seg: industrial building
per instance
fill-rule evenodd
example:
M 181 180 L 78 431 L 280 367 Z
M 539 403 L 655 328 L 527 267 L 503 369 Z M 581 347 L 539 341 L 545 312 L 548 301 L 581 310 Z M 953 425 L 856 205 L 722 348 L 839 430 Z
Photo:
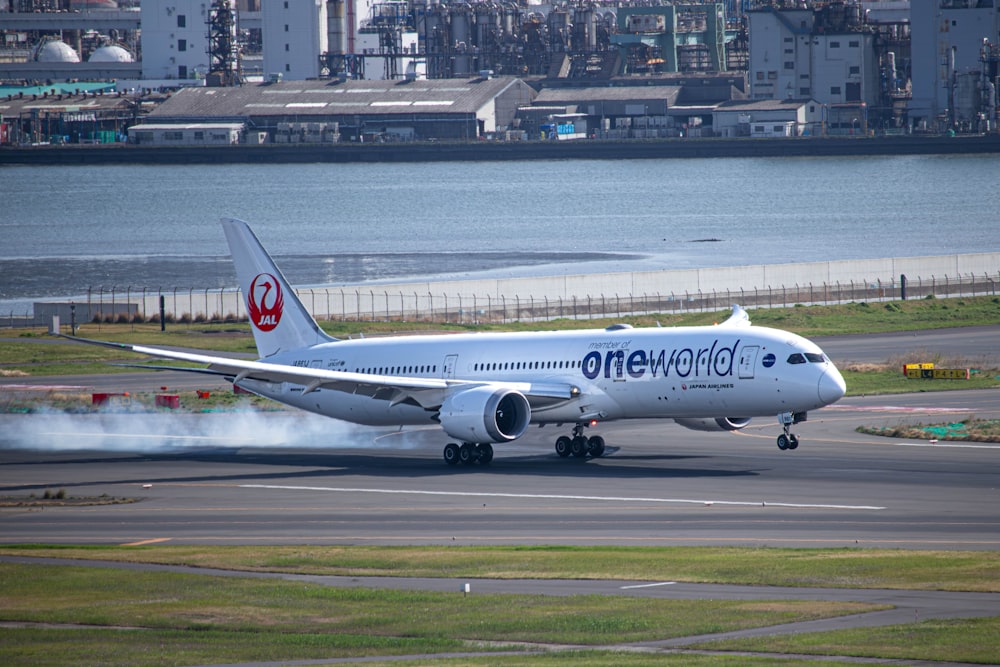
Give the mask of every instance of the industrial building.
M 728 137 L 779 137 L 818 136 L 824 132 L 824 106 L 813 99 L 785 100 L 736 100 L 719 104 L 712 112 L 712 126 L 715 136 Z
M 748 12 L 748 30 L 750 37 L 750 97 L 758 100 L 813 99 L 827 105 L 853 105 L 867 126 L 867 110 L 883 106 L 879 62 L 875 47 L 876 33 L 864 22 L 861 5 L 831 4 L 816 10 L 810 9 L 779 10 L 769 7 Z
M 122 92 L 208 86 L 218 88 L 297 81 L 404 81 L 517 77 L 543 93 L 542 104 L 586 115 L 589 137 L 698 135 L 714 122 L 715 105 L 747 96 L 755 100 L 811 100 L 822 105 L 824 133 L 996 131 L 998 70 L 1000 63 L 1000 0 L 626 0 L 613 5 L 580 0 L 558 3 L 473 1 L 429 4 L 403 0 L 0 0 L 0 81 L 22 86 L 81 81 L 113 81 Z M 611 114 L 590 109 L 642 95 L 595 92 L 604 87 L 662 85 L 664 76 L 701 77 L 703 86 L 713 79 L 740 78 L 731 95 L 694 95 L 696 86 L 680 82 L 676 98 L 663 97 L 662 114 Z M 522 113 L 520 120 L 531 127 L 548 122 L 536 111 Z M 471 136 L 481 136 L 492 123 L 478 116 Z M 576 96 L 546 91 L 569 88 L 581 90 Z M 352 137 L 349 121 L 338 134 Z
M 115 92 L 115 84 L 72 82 L 39 86 L 7 87 L 0 96 L 0 145 L 35 145 L 73 143 L 107 144 L 123 141 L 128 128 L 136 123 L 143 110 L 143 100 L 120 92 Z M 146 110 L 152 106 L 147 101 Z
M 464 80 L 453 79 L 406 81 L 363 81 L 317 80 L 253 84 L 228 88 L 186 88 L 177 92 L 129 132 L 130 140 L 138 135 L 153 142 L 157 135 L 144 134 L 150 125 L 181 124 L 212 122 L 221 126 L 235 122 L 245 126 L 244 140 L 253 143 L 359 141 L 389 141 L 445 139 L 479 139 L 512 125 L 518 108 L 530 104 L 535 97 L 535 91 L 522 81 L 513 77 L 478 77 Z
M 996 131 L 998 68 L 1000 64 L 1000 2 L 976 0 L 925 0 L 911 2 L 912 48 L 912 100 L 909 107 L 909 121 L 915 128 L 937 131 L 947 128 L 979 132 Z
M 591 137 L 609 139 L 714 136 L 712 129 L 713 110 L 721 103 L 745 98 L 745 78 L 729 74 L 692 74 L 645 77 L 641 82 L 627 77 L 619 77 L 608 81 L 613 85 L 583 87 L 571 86 L 546 86 L 541 88 L 530 109 L 523 109 L 519 112 L 520 128 L 528 131 L 529 136 L 540 136 L 540 124 L 548 124 L 548 119 L 538 112 L 539 107 L 550 109 L 552 113 L 579 113 L 586 116 Z

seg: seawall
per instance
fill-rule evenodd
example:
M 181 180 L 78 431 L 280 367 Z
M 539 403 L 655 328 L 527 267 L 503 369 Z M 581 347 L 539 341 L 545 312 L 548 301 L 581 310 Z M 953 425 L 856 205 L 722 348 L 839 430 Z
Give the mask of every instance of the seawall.
M 284 144 L 168 147 L 123 145 L 79 145 L 0 148 L 0 164 L 61 165 L 134 164 L 209 164 L 262 163 L 488 161 L 587 159 L 632 159 L 770 157 L 811 157 L 901 155 L 980 154 L 1000 153 L 1000 134 L 969 136 L 900 136 L 886 137 L 669 139 L 614 141 L 599 140 L 510 142 L 423 142 L 380 144 Z

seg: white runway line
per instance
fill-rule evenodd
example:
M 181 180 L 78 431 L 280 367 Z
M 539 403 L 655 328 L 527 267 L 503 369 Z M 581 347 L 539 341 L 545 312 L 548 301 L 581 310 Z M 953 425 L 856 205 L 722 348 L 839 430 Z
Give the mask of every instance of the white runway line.
M 677 583 L 670 580 L 670 582 L 662 582 L 637 585 L 621 586 L 620 590 L 638 589 L 656 587 L 674 585 Z
M 302 491 L 318 491 L 352 493 L 374 493 L 381 494 L 503 498 L 619 502 L 633 502 L 675 504 L 720 505 L 734 506 L 848 510 L 883 510 L 887 508 L 876 506 L 792 503 L 757 501 L 740 501 L 630 497 L 536 494 L 492 493 L 482 492 L 444 491 L 334 487 L 323 487 L 243 484 L 238 488 Z
M 893 446 L 910 447 L 937 448 L 960 448 L 983 449 L 1000 449 L 1000 444 L 994 444 L 957 441 L 953 441 L 930 443 L 932 442 L 897 442 L 887 443 Z

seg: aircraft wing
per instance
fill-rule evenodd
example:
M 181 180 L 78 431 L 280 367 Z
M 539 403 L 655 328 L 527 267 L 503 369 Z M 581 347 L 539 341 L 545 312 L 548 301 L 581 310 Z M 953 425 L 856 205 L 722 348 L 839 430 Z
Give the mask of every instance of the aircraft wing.
M 394 404 L 411 399 L 427 409 L 439 408 L 448 392 L 481 385 L 502 386 L 521 393 L 534 405 L 561 399 L 566 400 L 579 395 L 579 389 L 570 384 L 493 381 L 476 381 L 366 374 L 246 360 L 137 345 L 99 341 L 63 336 L 75 341 L 144 354 L 155 357 L 202 364 L 207 364 L 207 368 L 170 368 L 176 370 L 215 374 L 229 378 L 236 384 L 243 380 L 255 380 L 274 383 L 286 382 L 305 386 L 304 394 L 323 388 L 386 399 Z

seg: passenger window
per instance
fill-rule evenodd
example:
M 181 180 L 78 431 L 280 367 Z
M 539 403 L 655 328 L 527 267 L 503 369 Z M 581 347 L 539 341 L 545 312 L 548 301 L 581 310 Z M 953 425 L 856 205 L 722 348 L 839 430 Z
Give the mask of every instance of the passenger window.
M 787 362 L 790 364 L 801 364 L 806 363 L 806 359 L 802 354 L 798 353 L 794 353 L 788 357 Z

